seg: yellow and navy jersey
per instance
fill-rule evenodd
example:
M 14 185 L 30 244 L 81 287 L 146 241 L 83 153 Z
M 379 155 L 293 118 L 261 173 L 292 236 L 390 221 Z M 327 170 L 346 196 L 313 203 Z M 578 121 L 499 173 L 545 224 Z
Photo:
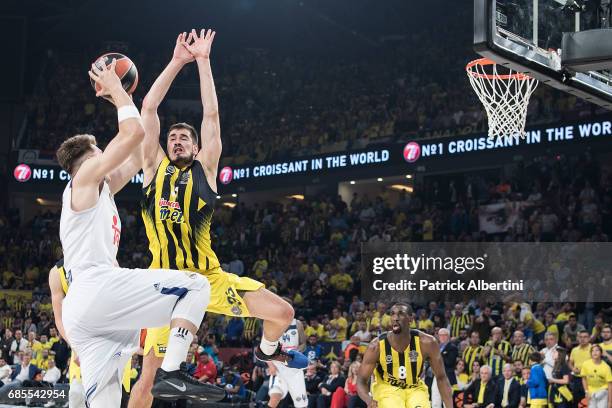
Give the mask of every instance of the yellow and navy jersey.
M 518 346 L 515 345 L 512 352 L 512 360 L 513 362 L 518 360 L 522 361 L 524 366 L 529 366 L 529 357 L 535 350 L 530 344 L 526 343 Z
M 387 337 L 388 332 L 382 334 L 378 337 L 379 345 L 379 359 L 375 371 L 375 376 L 376 382 L 381 382 L 404 389 L 422 384 L 421 377 L 423 371 L 424 357 L 421 349 L 419 333 L 417 330 L 410 330 L 411 338 L 409 346 L 404 351 L 400 352 L 393 349 Z
M 59 274 L 60 280 L 64 294 L 67 294 L 67 292 L 71 282 L 71 274 L 67 271 L 65 270 L 64 265 L 64 259 L 62 258 L 56 262 L 55 266 L 57 267 Z
M 143 198 L 141 202 L 141 210 L 152 258 L 150 268 L 166 268 L 197 271 L 205 271 L 221 266 L 211 246 L 210 228 L 217 194 L 209 187 L 204 170 L 200 162 L 196 160 L 188 167 L 181 169 L 171 164 L 168 158 L 164 157 L 157 170 L 153 179 L 149 185 L 143 188 Z
M 482 358 L 481 360 L 482 355 L 483 347 L 479 345 L 475 347 L 470 345 L 466 348 L 463 352 L 462 358 L 465 362 L 466 367 L 465 368 L 467 373 L 470 375 L 472 374 L 472 368 L 474 361 L 479 361 L 482 365 Z
M 492 375 L 495 376 L 501 375 L 503 366 L 505 364 L 505 360 L 499 355 L 494 353 L 492 350 L 489 354 L 487 361 L 487 364 L 491 367 Z M 485 347 L 495 348 L 500 351 L 507 356 L 510 356 L 511 351 L 512 347 L 508 341 L 502 339 L 496 346 L 490 339 L 485 343 Z
M 460 317 L 454 314 L 450 318 L 450 333 L 453 338 L 459 337 L 461 329 L 468 329 L 471 324 L 471 317 L 467 314 L 463 313 Z

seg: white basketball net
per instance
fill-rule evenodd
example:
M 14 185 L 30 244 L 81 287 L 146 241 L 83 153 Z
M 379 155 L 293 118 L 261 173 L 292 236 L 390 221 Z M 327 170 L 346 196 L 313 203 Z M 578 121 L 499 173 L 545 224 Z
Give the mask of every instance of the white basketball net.
M 513 71 L 502 66 L 508 73 L 498 73 L 498 65 L 486 58 L 469 63 L 466 69 L 471 85 L 485 108 L 488 119 L 488 138 L 512 139 L 518 136 L 525 138 L 525 127 L 528 103 L 531 95 L 537 86 L 537 80 L 524 74 Z

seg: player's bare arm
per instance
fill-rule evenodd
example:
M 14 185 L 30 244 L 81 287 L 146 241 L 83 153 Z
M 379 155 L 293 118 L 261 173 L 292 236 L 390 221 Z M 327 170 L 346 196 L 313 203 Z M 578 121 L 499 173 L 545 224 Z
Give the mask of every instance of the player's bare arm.
M 298 320 L 297 319 L 297 324 L 298 338 L 299 344 L 298 349 L 301 353 L 305 350 L 307 341 L 307 336 L 306 338 L 304 327 L 302 322 Z
M 440 346 L 437 340 L 433 336 L 420 332 L 419 336 L 421 344 L 421 349 L 423 350 L 424 358 L 428 358 L 437 383 L 440 394 L 445 407 L 448 408 L 453 407 L 452 389 L 449 381 L 447 377 L 440 350 Z
M 211 48 L 215 35 L 215 31 L 210 30 L 201 30 L 199 37 L 195 30 L 192 30 L 191 34 L 194 41 L 192 44 L 185 43 L 185 47 L 195 59 L 198 67 L 200 82 L 201 97 L 203 106 L 203 118 L 201 126 L 202 149 L 196 154 L 196 159 L 200 161 L 205 169 L 208 182 L 212 189 L 216 191 L 216 182 L 217 170 L 222 148 L 219 113 L 217 97 L 210 62 L 210 56 Z
M 119 131 L 106 148 L 104 152 L 91 156 L 85 160 L 78 167 L 72 181 L 72 189 L 78 194 L 72 194 L 71 205 L 73 211 L 81 211 L 93 207 L 98 200 L 100 183 L 127 160 L 142 141 L 144 136 L 144 131 L 139 117 L 130 117 L 119 122 Z M 89 75 L 101 88 L 95 95 L 99 97 L 109 96 L 119 111 L 125 107 L 132 107 L 136 109 L 131 98 L 123 88 L 120 80 L 115 71 L 115 61 L 108 67 L 104 66 L 100 68 L 93 64 Z M 111 192 L 116 193 L 119 189 L 111 184 Z
M 49 285 L 51 294 L 51 298 L 55 324 L 61 337 L 67 340 L 62 320 L 62 305 L 65 295 L 62 287 L 58 269 L 55 265 L 49 272 Z
M 141 111 L 143 126 L 145 130 L 145 136 L 143 144 L 144 164 L 143 162 L 144 180 L 144 185 L 148 185 L 151 181 L 156 170 L 160 163 L 164 159 L 165 154 L 159 142 L 160 132 L 160 121 L 157 111 L 159 106 L 164 99 L 172 83 L 182 68 L 187 64 L 193 61 L 194 59 L 190 52 L 184 47 L 184 44 L 191 42 L 191 34 L 181 33 L 177 37 L 172 59 L 153 84 L 144 99 Z
M 359 397 L 367 404 L 368 408 L 377 408 L 377 403 L 373 399 L 369 392 L 370 388 L 369 385 L 370 379 L 376 367 L 379 356 L 379 339 L 375 338 L 369 345 L 364 355 L 358 374 L 357 388 Z

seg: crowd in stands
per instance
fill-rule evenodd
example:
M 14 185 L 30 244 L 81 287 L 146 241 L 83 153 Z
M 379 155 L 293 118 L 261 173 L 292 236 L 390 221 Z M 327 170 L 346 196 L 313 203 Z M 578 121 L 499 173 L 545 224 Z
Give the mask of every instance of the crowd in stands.
M 370 143 L 395 141 L 435 135 L 453 135 L 468 129 L 469 133 L 484 131 L 487 127 L 484 110 L 470 86 L 464 70 L 465 64 L 475 56 L 469 48 L 469 32 L 457 29 L 465 20 L 458 17 L 450 22 L 411 34 L 398 41 L 381 41 L 372 54 L 348 56 L 343 54 L 321 58 L 262 49 L 214 51 L 213 64 L 220 107 L 224 160 L 235 164 L 319 153 L 324 151 L 342 151 L 364 147 Z M 95 98 L 85 71 L 97 51 L 86 50 L 76 55 L 51 50 L 43 66 L 40 82 L 27 102 L 27 127 L 18 147 L 53 152 L 66 137 L 78 133 L 94 133 L 104 145 L 116 131 L 116 114 L 108 102 Z M 530 100 L 528 121 L 531 125 L 581 119 L 603 112 L 595 106 L 542 85 Z M 167 99 L 173 100 L 160 106 L 162 130 L 179 121 L 197 125 L 202 121 L 197 72 L 194 66 L 186 66 L 179 75 Z M 169 61 L 171 50 L 133 50 L 128 47 L 124 51 L 132 57 L 139 69 L 140 84 L 135 96 L 138 106 L 155 78 Z
M 462 181 L 416 180 L 414 194 L 398 193 L 385 189 L 375 196 L 356 195 L 347 203 L 340 197 L 316 197 L 282 203 L 227 206 L 218 204 L 212 229 L 214 247 L 226 271 L 261 279 L 269 289 L 290 299 L 309 336 L 306 352 L 313 362 L 306 375 L 310 404 L 314 407 L 339 407 L 339 400 L 359 407 L 349 369 L 359 362 L 363 345 L 390 327 L 389 304 L 363 301 L 360 297 L 359 243 L 382 241 L 561 241 L 572 242 L 607 241 L 612 231 L 612 179 L 605 158 L 587 150 L 580 156 L 544 156 L 519 164 L 502 176 L 473 174 Z M 414 305 L 415 326 L 457 349 L 453 357 L 445 357 L 446 367 L 456 392 L 473 393 L 474 381 L 496 383 L 506 376 L 503 362 L 511 363 L 514 374 L 525 384 L 531 363 L 541 364 L 549 382 L 553 365 L 551 346 L 559 344 L 561 356 L 567 355 L 571 388 L 579 391 L 586 374 L 581 369 L 598 363 L 596 344 L 600 344 L 604 363 L 612 352 L 609 325 L 612 320 L 612 308 L 607 304 L 542 302 L 530 304 L 505 302 L 487 304 L 475 300 L 468 303 L 435 303 Z M 46 278 L 48 269 L 62 255 L 58 239 L 59 216 L 51 211 L 38 213 L 34 218 L 23 223 L 17 211 L 0 209 L 0 353 L 0 381 L 9 385 L 15 381 L 56 382 L 65 380 L 69 349 L 54 327 Z M 194 375 L 204 381 L 233 385 L 235 402 L 249 398 L 266 399 L 265 385 L 270 371 L 254 365 L 251 349 L 261 334 L 260 321 L 208 314 L 187 360 Z M 150 260 L 140 217 L 134 203 L 119 203 L 124 228 L 118 257 L 121 266 L 146 267 Z M 487 234 L 479 228 L 479 209 L 494 202 L 531 202 L 505 233 Z M 504 360 L 482 354 L 488 345 L 495 344 Z M 223 349 L 231 347 L 235 354 L 222 357 Z M 544 350 L 542 363 L 532 351 Z M 349 394 L 335 396 L 338 385 Z M 428 384 L 432 385 L 431 370 L 427 371 Z

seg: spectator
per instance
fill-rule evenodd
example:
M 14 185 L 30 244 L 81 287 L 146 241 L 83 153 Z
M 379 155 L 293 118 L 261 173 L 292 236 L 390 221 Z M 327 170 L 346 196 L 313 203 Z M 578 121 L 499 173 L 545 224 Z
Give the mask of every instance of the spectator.
M 555 365 L 555 357 L 554 359 L 555 352 L 558 347 L 557 340 L 556 336 L 550 332 L 546 332 L 544 339 L 545 345 L 546 347 L 541 350 L 543 356 L 543 360 L 542 364 L 547 378 L 548 379 L 552 378 L 553 368 Z
M 225 340 L 229 346 L 236 347 L 240 346 L 241 342 L 242 333 L 244 328 L 244 320 L 239 317 L 231 317 L 226 327 L 225 336 Z
M 219 351 L 217 346 L 216 344 L 216 340 L 215 335 L 211 334 L 209 334 L 206 338 L 206 342 L 204 346 L 203 347 L 203 351 L 207 353 L 212 359 L 217 367 L 219 367 L 219 360 L 218 355 Z
M 482 356 L 483 348 L 480 344 L 480 339 L 478 331 L 472 331 L 469 340 L 469 344 L 464 350 L 462 354 L 462 358 L 466 365 L 466 371 L 468 375 L 472 375 L 472 368 L 473 362 L 479 362 Z
M 612 406 L 612 371 L 608 365 L 601 360 L 603 349 L 598 345 L 591 346 L 591 359 L 584 362 L 581 367 L 580 374 L 588 403 L 588 408 L 606 408 Z
M 566 347 L 570 348 L 577 344 L 577 337 L 578 333 L 585 330 L 585 328 L 582 324 L 578 323 L 576 315 L 573 313 L 569 315 L 569 319 L 567 323 L 564 327 L 564 340 Z
M 537 352 L 535 352 L 530 355 L 531 368 L 530 369 L 529 379 L 527 382 L 527 386 L 529 390 L 530 402 L 530 406 L 536 408 L 542 407 L 547 407 L 548 403 L 548 396 L 547 389 L 548 385 L 544 371 L 541 362 L 543 358 L 541 354 Z
M 511 357 L 513 361 L 519 360 L 523 361 L 524 365 L 527 365 L 529 361 L 529 357 L 535 350 L 531 345 L 525 342 L 525 334 L 520 330 L 516 330 L 513 335 L 513 341 L 514 345 Z
M 551 384 L 549 396 L 549 401 L 553 406 L 555 408 L 569 408 L 574 399 L 572 392 L 569 387 L 571 383 L 570 381 L 571 371 L 566 361 L 567 359 L 567 350 L 560 347 L 558 347 L 553 350 L 554 365 L 552 369 L 552 374 L 550 378 L 547 377 L 549 383 Z
M 584 397 L 585 393 L 583 386 L 581 371 L 582 365 L 591 358 L 591 344 L 588 342 L 590 337 L 588 331 L 582 330 L 578 335 L 579 344 L 571 350 L 569 361 L 569 366 L 572 371 L 573 376 L 572 383 L 572 391 L 576 400 L 579 401 Z
M 227 393 L 226 399 L 221 402 L 228 402 L 235 403 L 246 402 L 247 396 L 246 388 L 242 379 L 240 375 L 236 373 L 228 367 L 224 367 L 223 371 L 223 375 L 217 379 L 217 384 L 225 389 Z
M 38 367 L 31 363 L 31 353 L 27 352 L 23 354 L 23 360 L 14 370 L 11 376 L 12 382 L 6 386 L 19 386 L 23 381 L 30 380 L 34 379 L 34 374 L 38 371 Z
M 520 403 L 521 395 L 520 384 L 514 377 L 514 367 L 510 364 L 505 364 L 502 370 L 503 377 L 498 381 L 497 388 L 498 392 L 497 399 L 497 404 L 502 408 L 518 408 Z
M 316 334 L 311 334 L 308 338 L 307 344 L 305 348 L 304 353 L 311 362 L 316 360 L 320 360 L 323 350 L 321 346 L 317 342 L 318 339 Z
M 320 394 L 312 397 L 314 398 L 309 398 L 309 408 L 329 408 L 330 406 L 333 393 L 339 388 L 343 387 L 345 383 L 345 379 L 341 373 L 341 365 L 335 361 L 330 364 L 330 373 L 318 386 Z
M 357 394 L 357 377 L 360 364 L 359 362 L 352 362 L 348 370 L 348 374 L 344 388 L 338 388 L 333 394 L 330 408 L 366 408 L 366 405 Z
M 465 390 L 469 386 L 470 380 L 469 375 L 466 370 L 467 369 L 465 361 L 463 359 L 459 359 L 456 364 L 455 371 L 456 384 L 452 384 L 452 388 L 454 392 L 454 396 L 460 392 Z
M 497 400 L 497 394 L 498 392 L 496 383 L 491 379 L 491 368 L 486 365 L 480 367 L 479 378 L 474 381 L 469 385 L 464 394 L 466 396 L 463 398 L 474 402 L 470 404 L 464 404 L 464 408 L 476 408 L 480 407 L 489 408 L 494 408 Z
M 503 339 L 503 330 L 499 327 L 494 327 L 491 331 L 491 338 L 486 343 L 483 352 L 483 359 L 486 359 L 491 370 L 494 380 L 500 376 L 504 362 L 510 360 L 510 356 L 511 346 L 509 342 Z
M 58 382 L 61 376 L 61 374 L 60 370 L 56 367 L 54 359 L 50 359 L 48 362 L 48 367 L 44 373 L 42 380 L 47 383 L 54 385 Z
M 347 339 L 347 333 L 348 323 L 346 319 L 342 315 L 339 309 L 335 308 L 332 310 L 333 318 L 329 323 L 331 329 L 328 334 L 331 341 L 341 342 Z M 334 337 L 332 333 L 336 333 Z
M 198 363 L 195 369 L 194 376 L 201 382 L 215 383 L 217 375 L 217 370 L 216 366 L 210 357 L 208 353 L 204 351 L 199 355 L 198 359 Z
M 306 390 L 308 395 L 309 405 L 310 407 L 310 400 L 315 399 L 319 392 L 319 386 L 323 381 L 323 377 L 318 373 L 317 368 L 317 364 L 311 361 L 308 366 L 306 370 L 305 376 Z
M 22 335 L 22 330 L 15 330 L 15 337 L 11 344 L 9 355 L 13 358 L 13 364 L 17 365 L 21 363 L 19 356 L 19 352 L 24 352 L 28 349 L 29 345 L 28 340 L 24 339 Z
M 6 362 L 4 358 L 0 358 L 0 383 L 1 381 L 0 387 L 10 382 L 11 380 L 12 369 L 11 368 Z
M 609 324 L 605 324 L 602 329 L 601 334 L 602 342 L 599 344 L 602 348 L 603 352 L 602 359 L 608 363 L 612 368 L 612 328 Z

